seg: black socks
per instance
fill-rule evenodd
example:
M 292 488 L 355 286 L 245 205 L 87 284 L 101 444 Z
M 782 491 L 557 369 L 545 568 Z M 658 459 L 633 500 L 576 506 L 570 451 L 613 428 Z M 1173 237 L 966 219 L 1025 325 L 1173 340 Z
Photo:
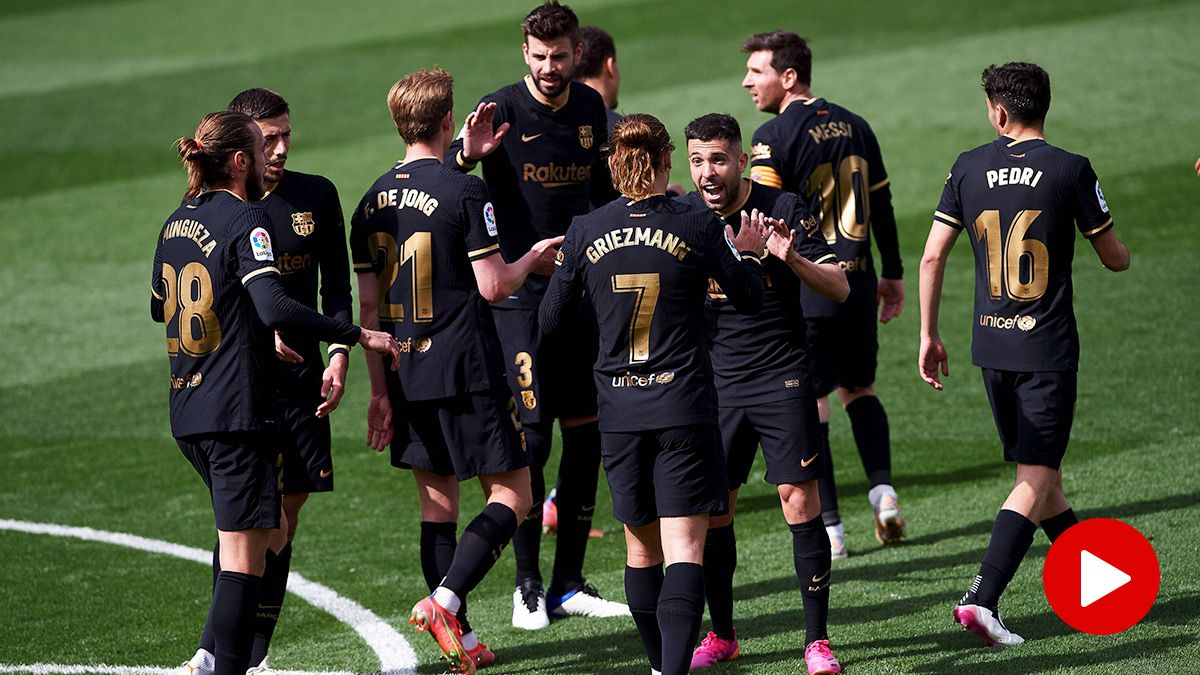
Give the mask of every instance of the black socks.
M 890 435 L 887 415 L 878 397 L 869 395 L 857 398 L 846 407 L 847 412 L 864 471 L 872 488 L 880 484 L 892 484 L 891 463 Z
M 706 536 L 704 551 L 704 563 L 705 593 L 712 622 L 712 631 L 723 639 L 730 640 L 734 639 L 733 610 L 733 579 L 737 564 L 736 538 L 733 523 L 726 526 L 709 529 Z
M 650 568 L 636 568 L 625 566 L 625 589 L 628 605 L 651 666 L 655 670 L 662 671 L 662 636 L 658 625 L 657 612 L 658 600 L 663 586 L 664 574 L 662 566 L 658 565 Z
M 1056 515 L 1041 521 L 1040 525 L 1049 539 L 1052 543 L 1064 532 L 1079 521 L 1072 508 L 1067 508 L 1066 510 Z
M 823 521 L 825 526 L 833 526 L 841 523 L 839 512 L 835 478 L 829 438 L 829 422 L 821 422 L 819 432 L 821 443 L 821 450 L 824 454 L 823 471 L 818 481 L 818 487 Z
M 800 586 L 805 617 L 805 646 L 816 640 L 827 639 L 827 628 L 829 604 L 829 589 L 831 570 L 831 554 L 829 538 L 821 520 L 815 518 L 800 524 L 788 524 L 793 536 L 793 550 L 795 569 Z
M 539 561 L 542 533 L 542 505 L 546 492 L 545 487 L 544 470 L 551 451 L 553 422 L 523 423 L 527 451 L 532 460 L 530 468 L 532 501 L 531 508 L 524 521 L 520 523 L 512 539 L 516 568 L 515 580 L 517 585 L 529 580 L 542 581 Z
M 558 477 L 563 487 L 556 492 L 558 520 L 555 558 L 548 592 L 552 595 L 561 595 L 583 584 L 583 565 L 596 502 L 596 494 L 601 456 L 599 427 L 597 421 L 586 424 L 562 429 L 562 452 Z
M 210 620 L 215 641 L 215 675 L 244 675 L 250 664 L 250 652 L 254 637 L 254 617 L 261 578 L 242 573 L 221 571 L 215 584 L 210 612 Z
M 1015 574 L 1024 556 L 1030 548 L 1037 526 L 1025 517 L 1014 511 L 1003 509 L 998 513 L 994 522 L 991 538 L 978 574 L 966 594 L 960 599 L 959 604 L 973 604 L 995 610 L 1002 593 Z
M 215 639 L 212 627 L 212 619 L 211 602 L 210 604 L 210 611 L 203 628 L 198 647 L 211 653 L 215 653 Z M 218 540 L 214 545 L 212 563 L 212 581 L 214 594 L 221 569 L 220 564 L 220 545 Z
M 443 522 L 421 521 L 420 558 L 423 577 L 431 593 L 441 583 L 453 560 L 457 545 L 457 523 Z M 464 597 L 456 615 L 465 634 L 471 632 L 467 616 L 467 603 Z
M 258 666 L 267 655 L 271 639 L 276 627 L 286 592 L 292 554 L 292 546 L 290 542 L 277 554 L 267 549 L 265 570 L 260 584 L 255 613 L 253 645 L 250 654 L 250 666 Z
M 511 539 L 517 527 L 516 516 L 512 509 L 500 503 L 489 503 L 483 510 L 465 529 L 459 541 L 451 564 L 440 585 L 453 592 L 460 598 L 465 598 L 470 591 L 474 589 L 499 558 L 503 549 Z
M 704 605 L 704 569 L 700 564 L 679 562 L 667 566 L 658 602 L 657 611 L 658 626 L 662 637 L 662 675 L 686 675 L 689 669 L 692 654 L 696 644 Z

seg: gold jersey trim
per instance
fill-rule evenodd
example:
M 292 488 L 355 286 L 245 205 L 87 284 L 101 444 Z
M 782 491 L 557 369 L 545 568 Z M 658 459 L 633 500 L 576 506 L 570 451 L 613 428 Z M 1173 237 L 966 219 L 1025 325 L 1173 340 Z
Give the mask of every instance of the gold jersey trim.
M 327 355 L 332 356 L 335 351 L 342 350 L 349 352 L 352 346 L 343 344 L 331 343 L 327 349 Z
M 726 217 L 740 210 L 746 203 L 750 197 L 753 187 L 755 181 L 743 178 L 739 180 L 739 186 L 744 183 L 748 183 L 749 185 L 745 195 L 737 204 L 733 205 L 726 210 L 717 212 L 722 218 Z
M 151 285 L 150 290 L 153 297 L 159 300 L 164 300 L 164 297 L 158 293 L 156 289 Z
M 813 263 L 816 264 L 822 264 L 828 261 L 833 260 L 835 264 L 837 261 L 837 257 L 835 253 L 830 253 L 820 258 Z
M 523 80 L 529 92 L 534 99 L 546 106 L 551 108 L 552 111 L 557 111 L 566 106 L 569 100 L 570 86 L 569 81 L 565 88 L 561 104 L 556 105 L 545 97 L 535 86 L 531 75 L 526 75 Z
M 205 190 L 207 192 L 225 192 L 233 196 L 241 202 L 246 203 L 246 200 L 239 195 L 227 189 L 222 188 L 218 189 Z
M 253 271 L 242 277 L 241 282 L 245 285 L 249 281 L 262 275 L 272 273 L 279 274 L 279 270 L 274 267 L 265 267 Z
M 354 263 L 353 268 L 357 271 L 361 271 L 368 272 L 374 270 L 373 263 L 366 262 L 368 263 Z
M 473 169 L 477 164 L 477 162 L 473 162 L 466 159 L 461 149 L 456 154 L 455 159 L 457 164 L 461 167 L 467 170 Z
M 1091 230 L 1083 232 L 1084 237 L 1089 236 L 1097 233 L 1112 225 L 1113 219 L 1110 217 L 1105 223 Z
M 1034 140 L 1044 140 L 1044 137 L 1033 137 L 1035 138 L 1030 138 L 1018 140 L 1011 140 L 1005 147 L 1013 147 L 1021 143 Z
M 939 211 L 935 211 L 935 217 L 945 221 L 951 223 L 961 226 L 962 225 L 962 221 L 949 215 Z
M 497 243 L 480 249 L 473 250 L 468 252 L 468 258 L 474 258 L 499 250 L 499 244 Z
M 886 186 L 890 183 L 890 178 L 886 178 L 879 182 L 869 186 L 868 191 L 872 192 L 882 188 Z

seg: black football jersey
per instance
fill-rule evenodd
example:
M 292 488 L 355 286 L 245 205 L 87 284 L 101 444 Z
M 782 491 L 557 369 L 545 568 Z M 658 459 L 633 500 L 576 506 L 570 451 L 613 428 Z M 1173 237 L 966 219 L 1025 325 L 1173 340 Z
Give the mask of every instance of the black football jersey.
M 565 311 L 587 292 L 599 324 L 600 346 L 594 370 L 598 393 L 599 423 L 603 431 L 640 431 L 715 422 L 717 401 L 704 327 L 704 306 L 710 275 L 718 281 L 732 301 L 747 311 L 757 311 L 762 293 L 758 257 L 747 256 L 743 261 L 724 234 L 724 222 L 706 206 L 698 208 L 660 195 L 634 202 L 617 200 L 575 220 L 566 236 L 539 318 L 543 329 L 559 324 Z
M 973 362 L 981 367 L 1014 371 L 1053 371 L 1078 369 L 1079 343 L 1072 301 L 1071 270 L 1076 229 L 1088 240 L 1099 236 L 1114 226 L 1096 175 L 1087 158 L 1064 151 L 1038 139 L 1017 142 L 1004 137 L 959 155 L 948 176 L 934 221 L 968 232 L 974 254 L 976 275 L 972 351 Z
M 274 226 L 274 253 L 284 289 L 290 298 L 314 310 L 318 310 L 318 293 L 322 312 L 327 316 L 348 322 L 352 321 L 351 294 L 344 222 L 339 198 L 335 186 L 324 177 L 285 170 L 282 180 L 261 202 Z M 278 393 L 285 398 L 312 398 L 318 396 L 324 365 L 319 340 L 309 333 L 285 330 L 280 331 L 284 342 L 304 358 L 303 364 L 289 364 L 276 359 L 274 366 Z M 338 348 L 349 349 L 347 345 L 331 345 L 330 350 Z
M 850 295 L 843 304 L 824 297 L 807 288 L 802 289 L 802 299 L 806 316 L 817 317 L 874 313 L 877 281 L 871 250 L 872 208 L 873 194 L 888 186 L 889 180 L 875 135 L 863 118 L 822 98 L 792 102 L 778 115 L 764 124 L 754 133 L 751 151 L 751 176 L 755 181 L 801 195 L 819 217 L 823 235 L 838 257 L 850 283 Z M 879 241 L 885 265 L 885 276 L 898 279 L 901 273 L 898 249 L 889 237 L 886 248 L 883 239 Z M 886 205 L 877 205 L 887 210 L 892 229 L 894 225 L 889 196 Z
M 249 204 L 226 190 L 213 190 L 183 203 L 167 220 L 158 237 L 151 280 L 152 294 L 163 303 L 167 351 L 170 363 L 169 398 L 172 433 L 177 437 L 216 432 L 273 430 L 277 422 L 270 367 L 275 359 L 273 333 L 260 321 L 245 285 L 263 274 L 276 274 L 271 221 L 260 204 Z
M 808 345 L 800 297 L 802 282 L 786 264 L 765 252 L 761 271 L 764 289 L 762 307 L 758 313 L 749 316 L 736 310 L 715 278 L 710 278 L 706 308 L 712 361 L 719 402 L 722 407 L 746 406 L 814 394 L 810 380 Z M 784 220 L 797 233 L 794 247 L 800 255 L 817 264 L 837 262 L 836 255 L 820 235 L 817 220 L 793 193 L 750 182 L 750 190 L 745 201 L 717 214 L 737 232 L 741 228 L 741 212 L 751 213 L 755 209 L 772 217 Z M 681 198 L 695 207 L 706 207 L 699 193 L 693 192 Z
M 426 400 L 505 388 L 503 356 L 489 307 L 480 294 L 471 262 L 499 253 L 496 218 L 485 184 L 478 178 L 445 167 L 435 158 L 426 158 L 396 165 L 373 184 L 355 209 L 351 222 L 350 243 L 354 267 L 358 271 L 371 271 L 378 275 L 380 329 L 392 332 L 400 343 L 401 361 L 396 372 L 403 395 L 407 400 Z
M 507 122 L 511 125 L 497 150 L 482 160 L 482 172 L 494 201 L 502 254 L 509 263 L 519 259 L 539 240 L 565 234 L 572 218 L 615 198 L 606 162 L 599 150 L 609 139 L 606 109 L 599 94 L 585 84 L 570 81 L 567 102 L 557 109 L 539 102 L 531 92 L 532 83 L 527 78 L 482 98 L 483 102 L 496 103 L 495 127 Z M 499 305 L 537 309 L 547 286 L 548 278 L 532 273 L 514 296 Z M 468 172 L 474 165 L 461 162 L 462 139 L 453 142 L 446 159 L 447 164 Z

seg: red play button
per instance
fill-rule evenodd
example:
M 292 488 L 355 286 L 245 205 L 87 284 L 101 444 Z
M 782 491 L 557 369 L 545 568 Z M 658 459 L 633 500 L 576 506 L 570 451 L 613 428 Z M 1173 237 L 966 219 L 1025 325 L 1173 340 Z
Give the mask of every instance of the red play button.
M 1055 613 L 1066 623 L 1077 630 L 1091 634 L 1106 635 L 1124 631 L 1139 622 L 1148 612 L 1157 596 L 1160 582 L 1160 572 L 1156 554 L 1147 540 L 1138 530 L 1120 521 L 1103 518 L 1086 520 L 1070 528 L 1055 541 L 1047 556 L 1043 572 L 1044 589 L 1048 600 Z

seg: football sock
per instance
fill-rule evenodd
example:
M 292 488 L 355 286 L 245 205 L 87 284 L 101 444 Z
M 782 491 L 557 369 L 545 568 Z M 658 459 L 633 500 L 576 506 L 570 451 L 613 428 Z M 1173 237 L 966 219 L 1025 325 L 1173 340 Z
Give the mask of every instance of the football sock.
M 440 585 L 454 592 L 460 597 L 464 597 L 477 586 L 498 559 L 515 532 L 517 524 L 515 512 L 503 503 L 489 503 L 463 531 L 449 569 Z
M 1064 532 L 1079 521 L 1072 508 L 1069 508 L 1056 515 L 1041 521 L 1040 525 L 1049 539 L 1052 543 Z
M 556 493 L 558 521 L 555 556 L 549 591 L 551 595 L 561 595 L 583 584 L 583 565 L 596 502 L 597 485 L 601 456 L 599 427 L 597 421 L 586 424 L 562 429 L 562 452 L 559 471 L 562 487 Z
M 212 628 L 212 621 L 211 602 L 210 604 L 210 610 L 203 628 L 198 646 L 198 649 L 202 649 L 210 653 L 215 652 L 215 639 Z M 218 540 L 214 546 L 213 550 L 212 567 L 212 586 L 214 594 L 220 570 L 220 545 Z
M 889 425 L 886 413 L 878 397 L 871 395 L 858 397 L 846 407 L 852 431 L 866 476 L 871 487 L 883 484 L 891 484 L 891 454 Z
M 215 675 L 244 675 L 250 663 L 250 652 L 254 637 L 254 621 L 260 578 L 252 575 L 234 572 L 221 571 L 214 589 L 211 614 L 215 643 Z
M 440 586 L 433 591 L 431 596 L 434 601 L 451 613 L 456 613 L 461 607 L 462 599 L 457 593 L 443 586 Z
M 1015 574 L 1021 562 L 1031 545 L 1037 526 L 1019 513 L 1003 508 L 998 513 L 993 526 L 991 538 L 977 576 L 959 604 L 973 604 L 995 610 L 1002 593 Z
M 534 462 L 530 466 L 532 505 L 525 519 L 518 527 L 512 543 L 516 565 L 515 583 L 519 585 L 528 580 L 542 581 L 539 561 L 542 533 L 542 503 L 545 497 L 545 486 L 544 471 L 551 451 L 552 441 L 552 422 L 540 423 L 523 423 L 527 451 Z
M 737 564 L 736 538 L 733 523 L 726 526 L 708 529 L 704 549 L 704 565 L 705 593 L 712 622 L 712 631 L 723 639 L 730 640 L 734 639 L 733 610 L 733 579 Z
M 423 577 L 431 593 L 437 588 L 452 563 L 457 544 L 457 523 L 421 521 L 420 556 Z M 470 626 L 467 617 L 467 603 L 463 600 L 456 614 L 464 632 L 469 632 Z
M 268 549 L 266 553 L 266 567 L 260 584 L 255 616 L 254 639 L 250 655 L 250 664 L 257 665 L 267 656 L 271 640 L 278 621 L 285 595 L 292 554 L 292 544 L 290 542 L 277 554 Z
M 801 590 L 805 620 L 805 646 L 816 640 L 827 639 L 827 627 L 829 604 L 829 590 L 831 571 L 831 553 L 828 535 L 821 520 L 814 518 L 799 524 L 789 524 L 793 539 L 793 552 L 795 569 Z
M 696 644 L 704 606 L 704 570 L 699 563 L 673 563 L 666 568 L 657 608 L 658 625 L 662 638 L 662 675 L 686 675 L 689 669 L 691 657 Z
M 664 575 L 662 565 L 646 568 L 625 567 L 625 589 L 627 601 L 640 638 L 647 656 L 653 669 L 662 670 L 662 639 L 657 618 L 657 608 L 659 596 L 663 585 Z
M 822 512 L 822 519 L 825 526 L 834 526 L 840 523 L 840 519 L 833 463 L 829 439 L 829 426 L 827 422 L 820 423 L 819 432 L 823 451 L 825 455 L 822 474 L 818 481 L 818 487 Z
M 896 498 L 896 493 L 894 487 L 890 484 L 886 483 L 882 483 L 872 487 L 868 493 L 868 499 L 873 509 L 878 509 L 883 497 L 889 495 Z

